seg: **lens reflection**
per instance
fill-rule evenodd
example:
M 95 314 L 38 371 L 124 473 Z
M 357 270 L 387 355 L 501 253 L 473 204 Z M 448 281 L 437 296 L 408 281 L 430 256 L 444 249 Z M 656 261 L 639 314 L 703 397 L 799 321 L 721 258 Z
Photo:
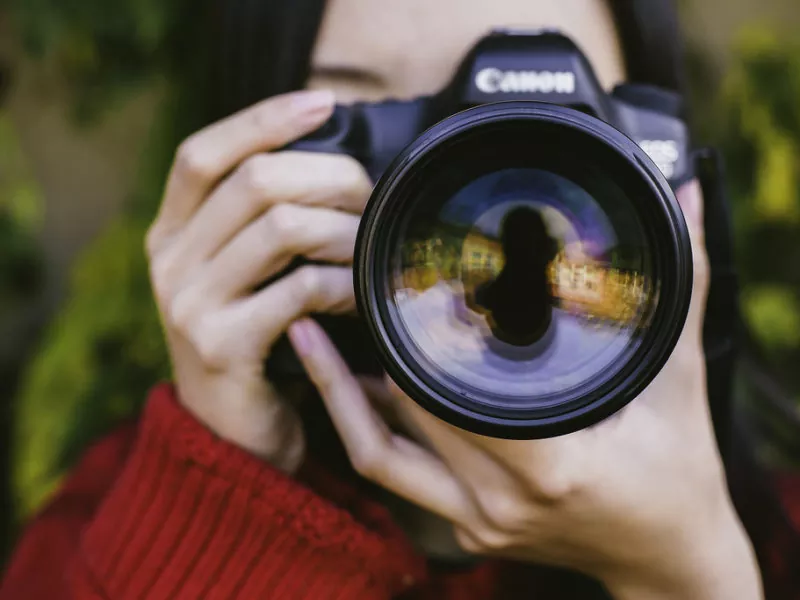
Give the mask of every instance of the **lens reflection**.
M 472 287 L 473 304 L 470 308 L 483 312 L 494 336 L 499 340 L 515 346 L 526 346 L 538 341 L 550 326 L 552 311 L 551 287 L 548 278 L 548 267 L 558 253 L 558 242 L 550 236 L 542 216 L 530 207 L 520 206 L 509 211 L 500 226 L 500 249 L 504 262 L 499 275 Z
M 400 328 L 404 329 L 420 364 L 449 388 L 472 389 L 499 406 L 548 405 L 554 396 L 591 381 L 596 385 L 612 377 L 634 350 L 658 296 L 644 234 L 629 199 L 612 191 L 597 198 L 571 180 L 551 172 L 534 169 L 507 169 L 480 176 L 449 198 L 414 210 L 405 227 L 394 263 L 392 294 Z

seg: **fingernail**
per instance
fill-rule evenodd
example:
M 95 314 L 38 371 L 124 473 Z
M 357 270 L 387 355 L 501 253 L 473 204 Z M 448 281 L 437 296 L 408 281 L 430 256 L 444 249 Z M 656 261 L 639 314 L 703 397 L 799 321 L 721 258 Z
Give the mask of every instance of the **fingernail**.
M 312 351 L 313 341 L 309 323 L 304 321 L 297 321 L 289 329 L 288 333 L 293 346 L 298 354 L 304 357 L 309 356 Z
M 295 92 L 292 101 L 294 107 L 298 112 L 309 113 L 315 113 L 331 109 L 335 101 L 335 94 L 330 90 L 313 90 L 307 91 Z

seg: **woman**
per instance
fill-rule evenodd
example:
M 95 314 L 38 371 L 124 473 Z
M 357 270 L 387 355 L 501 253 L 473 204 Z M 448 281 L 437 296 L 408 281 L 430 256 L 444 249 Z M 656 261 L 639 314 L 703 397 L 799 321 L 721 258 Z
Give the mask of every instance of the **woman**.
M 406 1 L 330 0 L 316 44 L 308 90 L 270 98 L 192 135 L 178 150 L 160 211 L 147 238 L 153 285 L 171 352 L 175 384 L 156 387 L 138 424 L 118 432 L 91 448 L 62 490 L 24 535 L 5 580 L 0 598 L 227 598 L 350 599 L 417 598 L 584 598 L 749 600 L 762 597 L 760 576 L 750 543 L 731 504 L 708 410 L 701 333 L 708 272 L 703 245 L 701 193 L 694 181 L 677 192 L 691 232 L 696 264 L 692 306 L 682 338 L 663 372 L 627 410 L 591 429 L 543 442 L 487 439 L 456 430 L 422 411 L 389 383 L 352 375 L 309 313 L 342 313 L 354 310 L 350 263 L 359 216 L 372 187 L 360 164 L 348 157 L 276 151 L 324 123 L 338 102 L 429 94 L 443 86 L 468 47 L 493 27 L 559 27 L 581 45 L 607 88 L 625 77 L 620 44 L 605 0 Z M 293 399 L 262 376 L 262 363 L 278 337 L 286 331 L 326 406 L 359 478 L 342 477 L 311 452 Z M 297 254 L 325 263 L 301 268 L 261 289 L 257 285 L 278 273 Z M 409 436 L 392 433 L 375 407 L 394 415 Z

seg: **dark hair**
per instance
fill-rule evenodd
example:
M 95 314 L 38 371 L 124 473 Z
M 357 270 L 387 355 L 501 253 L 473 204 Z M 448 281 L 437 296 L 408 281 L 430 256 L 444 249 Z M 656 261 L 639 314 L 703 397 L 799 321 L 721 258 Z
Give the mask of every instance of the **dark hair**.
M 212 119 L 217 119 L 237 111 L 266 97 L 303 88 L 308 77 L 311 56 L 325 8 L 325 0 L 217 0 L 212 41 L 217 50 L 212 72 Z M 621 40 L 629 81 L 650 84 L 682 92 L 684 88 L 683 47 L 676 8 L 674 0 L 611 0 L 611 6 Z
M 308 77 L 312 53 L 325 8 L 325 0 L 215 0 L 215 20 L 211 25 L 210 39 L 216 50 L 211 67 L 211 120 L 217 120 L 271 96 L 303 88 Z

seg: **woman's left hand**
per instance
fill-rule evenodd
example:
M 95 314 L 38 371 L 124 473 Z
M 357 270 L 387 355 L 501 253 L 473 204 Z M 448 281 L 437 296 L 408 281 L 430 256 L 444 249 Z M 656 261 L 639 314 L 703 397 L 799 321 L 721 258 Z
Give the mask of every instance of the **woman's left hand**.
M 698 185 L 692 182 L 677 193 L 692 237 L 695 277 L 692 303 L 684 331 L 668 363 L 643 394 L 619 413 L 593 427 L 554 439 L 527 441 L 486 438 L 458 429 L 427 413 L 393 386 L 378 401 L 394 403 L 412 428 L 422 434 L 425 445 L 393 433 L 378 414 L 364 387 L 354 378 L 321 328 L 309 319 L 296 322 L 289 331 L 293 343 L 326 404 L 356 470 L 365 477 L 453 523 L 459 543 L 468 551 L 576 569 L 602 580 L 617 599 L 675 598 L 745 600 L 762 598 L 760 579 L 750 545 L 730 501 L 708 409 L 702 328 L 708 280 L 708 267 L 702 236 L 702 196 Z

